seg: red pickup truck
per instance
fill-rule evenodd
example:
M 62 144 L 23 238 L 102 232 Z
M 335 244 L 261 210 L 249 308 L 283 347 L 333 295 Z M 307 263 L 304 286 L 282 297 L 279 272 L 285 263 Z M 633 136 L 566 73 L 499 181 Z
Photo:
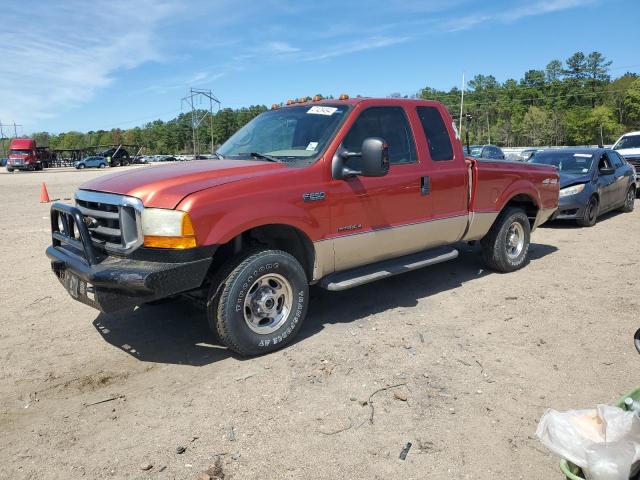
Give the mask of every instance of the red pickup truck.
M 466 158 L 454 123 L 442 104 L 431 101 L 342 97 L 338 100 L 306 100 L 275 107 L 255 118 L 219 148 L 216 159 L 138 169 L 101 177 L 84 184 L 76 194 L 75 206 L 57 203 L 51 207 L 52 244 L 46 251 L 56 275 L 73 297 L 106 313 L 185 293 L 204 302 L 211 327 L 227 347 L 243 355 L 263 354 L 288 344 L 299 330 L 308 310 L 310 283 L 332 290 L 342 290 L 457 257 L 456 242 L 480 240 L 487 266 L 505 273 L 526 265 L 531 232 L 557 209 L 559 189 L 556 167 L 516 162 L 488 161 Z

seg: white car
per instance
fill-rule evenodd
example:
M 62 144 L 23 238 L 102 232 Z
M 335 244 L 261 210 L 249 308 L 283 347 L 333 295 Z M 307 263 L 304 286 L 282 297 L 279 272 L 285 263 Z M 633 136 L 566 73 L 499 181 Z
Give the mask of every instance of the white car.
M 612 148 L 625 158 L 629 163 L 635 167 L 636 173 L 636 184 L 637 190 L 640 189 L 640 131 L 636 131 L 627 133 L 621 136 L 613 146 Z

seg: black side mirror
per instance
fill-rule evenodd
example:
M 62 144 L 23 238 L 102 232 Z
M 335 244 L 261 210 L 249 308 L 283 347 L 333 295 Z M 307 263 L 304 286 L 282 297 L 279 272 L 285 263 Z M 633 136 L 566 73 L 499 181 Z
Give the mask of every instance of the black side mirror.
M 364 140 L 360 152 L 350 152 L 343 148 L 339 149 L 334 156 L 332 163 L 332 176 L 336 179 L 342 179 L 353 176 L 379 177 L 384 176 L 389 172 L 389 159 L 388 146 L 382 138 L 374 137 L 369 137 Z M 348 167 L 349 159 L 360 157 L 360 170 L 355 170 Z
M 611 167 L 602 167 L 604 168 L 600 168 L 599 171 L 600 175 L 606 176 L 609 175 L 613 175 L 615 172 L 615 168 Z

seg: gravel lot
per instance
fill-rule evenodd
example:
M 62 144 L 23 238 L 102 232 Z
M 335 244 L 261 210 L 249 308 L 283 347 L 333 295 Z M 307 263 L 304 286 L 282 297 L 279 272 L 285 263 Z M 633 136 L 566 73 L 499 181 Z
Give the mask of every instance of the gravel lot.
M 38 203 L 41 181 L 46 182 L 51 198 L 70 198 L 79 183 L 110 172 L 67 170 L 0 175 L 0 242 L 3 247 L 0 265 L 0 479 L 136 478 L 193 479 L 216 463 L 225 479 L 348 479 L 561 478 L 557 460 L 545 452 L 534 436 L 537 421 L 547 407 L 565 409 L 612 401 L 639 382 L 630 373 L 640 362 L 632 344 L 640 304 L 636 289 L 640 256 L 635 242 L 640 236 L 640 212 L 607 215 L 591 230 L 561 224 L 542 227 L 534 233 L 530 265 L 510 275 L 485 271 L 476 247 L 463 246 L 458 260 L 345 292 L 331 293 L 314 288 L 309 316 L 297 342 L 284 350 L 260 358 L 238 359 L 214 342 L 202 311 L 184 301 L 106 316 L 71 299 L 53 276 L 44 251 L 49 242 L 49 205 Z M 413 444 L 404 462 L 398 456 L 407 441 Z

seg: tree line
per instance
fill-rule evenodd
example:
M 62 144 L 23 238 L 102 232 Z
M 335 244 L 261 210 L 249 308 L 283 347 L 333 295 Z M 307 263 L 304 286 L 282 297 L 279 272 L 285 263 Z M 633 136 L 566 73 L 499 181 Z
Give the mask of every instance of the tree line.
M 520 80 L 510 79 L 500 83 L 491 75 L 477 75 L 468 82 L 464 98 L 464 113 L 472 116 L 469 126 L 470 139 L 471 143 L 492 143 L 504 146 L 527 146 L 609 144 L 615 141 L 619 135 L 627 131 L 640 128 L 640 80 L 637 74 L 628 72 L 613 80 L 610 74 L 611 62 L 599 52 L 592 52 L 586 55 L 582 52 L 577 52 L 563 62 L 556 59 L 549 62 L 544 70 L 529 69 Z M 441 100 L 457 120 L 460 116 L 461 90 L 455 87 L 446 92 L 426 87 L 417 94 L 420 98 Z
M 577 52 L 564 61 L 551 60 L 543 70 L 529 69 L 520 80 L 509 79 L 501 83 L 492 75 L 477 75 L 467 82 L 464 94 L 464 115 L 470 114 L 472 118 L 468 125 L 471 143 L 492 143 L 502 146 L 524 146 L 610 144 L 623 132 L 640 128 L 640 79 L 636 73 L 626 73 L 614 80 L 611 76 L 611 62 L 599 52 Z M 143 145 L 145 154 L 169 154 L 192 153 L 194 149 L 191 122 L 191 112 L 181 114 L 169 121 L 155 120 L 140 127 L 82 132 L 73 131 L 56 134 L 37 132 L 32 135 L 39 145 L 57 149 L 75 149 L 115 144 Z M 209 152 L 211 143 L 218 146 L 254 117 L 268 109 L 265 105 L 253 105 L 246 108 L 220 110 L 211 117 L 207 112 L 198 112 L 206 117 L 197 130 L 197 149 L 199 153 Z M 435 89 L 427 86 L 410 97 L 439 100 L 445 104 L 458 123 L 462 91 L 455 86 L 448 91 Z M 4 142 L 4 155 L 8 147 L 8 142 Z M 465 119 L 463 129 L 468 127 Z M 401 97 L 399 93 L 390 97 Z

